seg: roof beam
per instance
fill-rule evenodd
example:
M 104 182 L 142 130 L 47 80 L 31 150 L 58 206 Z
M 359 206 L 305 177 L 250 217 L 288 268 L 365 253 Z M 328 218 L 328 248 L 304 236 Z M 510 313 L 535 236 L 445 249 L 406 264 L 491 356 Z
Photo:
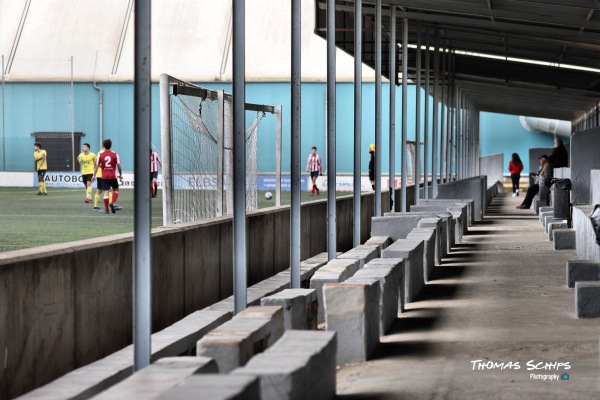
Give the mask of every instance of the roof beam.
M 389 0 L 388 3 L 394 5 L 407 7 L 408 9 L 439 13 L 440 12 L 475 17 L 485 17 L 492 18 L 491 22 L 493 23 L 495 18 L 518 22 L 525 22 L 542 23 L 557 26 L 563 26 L 575 28 L 600 29 L 600 23 L 582 18 L 569 18 L 569 14 L 562 14 L 545 15 L 537 13 L 533 14 L 519 12 L 495 10 L 491 6 L 490 0 L 487 0 L 487 7 L 476 6 L 458 2 L 447 2 L 435 0 Z

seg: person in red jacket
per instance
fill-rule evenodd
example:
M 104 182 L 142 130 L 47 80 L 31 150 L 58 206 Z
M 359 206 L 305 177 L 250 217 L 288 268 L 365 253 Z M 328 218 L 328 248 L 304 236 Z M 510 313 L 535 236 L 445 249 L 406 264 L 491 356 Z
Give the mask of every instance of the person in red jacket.
M 513 197 L 519 196 L 519 189 L 520 175 L 523 169 L 524 169 L 522 161 L 517 153 L 513 153 L 512 158 L 508 165 L 508 169 L 511 175 L 512 185 Z

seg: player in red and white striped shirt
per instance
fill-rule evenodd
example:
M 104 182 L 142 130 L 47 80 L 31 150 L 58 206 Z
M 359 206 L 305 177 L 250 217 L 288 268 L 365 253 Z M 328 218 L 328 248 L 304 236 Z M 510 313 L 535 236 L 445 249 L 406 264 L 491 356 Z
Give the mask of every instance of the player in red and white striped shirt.
M 162 169 L 162 165 L 160 157 L 158 153 L 151 150 L 150 153 L 150 169 L 151 191 L 152 197 L 155 198 L 157 194 L 158 186 L 158 172 L 159 164 Z
M 306 168 L 306 172 L 310 172 L 311 179 L 313 184 L 312 189 L 311 196 L 313 196 L 316 189 L 317 195 L 321 194 L 316 184 L 316 181 L 321 172 L 321 157 L 317 154 L 317 150 L 316 146 L 312 146 L 311 153 L 308 157 Z

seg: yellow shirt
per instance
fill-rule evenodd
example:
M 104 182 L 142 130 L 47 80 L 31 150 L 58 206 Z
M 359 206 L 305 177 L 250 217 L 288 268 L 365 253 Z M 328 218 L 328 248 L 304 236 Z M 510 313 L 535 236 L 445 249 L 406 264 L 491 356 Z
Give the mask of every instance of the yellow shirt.
M 36 164 L 36 170 L 47 170 L 47 158 L 43 156 L 47 156 L 47 154 L 46 150 L 41 150 L 39 151 L 34 151 L 34 157 Z
M 84 175 L 93 174 L 96 161 L 97 158 L 95 154 L 90 152 L 86 156 L 86 154 L 82 152 L 78 157 L 78 158 L 81 163 L 81 171 L 82 175 Z
M 102 169 L 99 165 L 96 175 L 97 178 L 102 178 Z M 102 150 L 98 153 L 97 158 L 98 159 L 103 152 L 103 150 Z M 97 164 L 97 161 L 96 162 Z

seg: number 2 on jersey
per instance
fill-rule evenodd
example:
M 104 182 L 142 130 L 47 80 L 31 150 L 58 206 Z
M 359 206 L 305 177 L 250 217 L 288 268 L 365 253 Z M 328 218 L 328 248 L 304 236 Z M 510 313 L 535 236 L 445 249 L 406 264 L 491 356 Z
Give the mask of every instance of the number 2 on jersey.
M 105 162 L 104 164 L 105 168 L 111 168 L 111 157 L 109 156 L 107 156 L 104 158 Z

